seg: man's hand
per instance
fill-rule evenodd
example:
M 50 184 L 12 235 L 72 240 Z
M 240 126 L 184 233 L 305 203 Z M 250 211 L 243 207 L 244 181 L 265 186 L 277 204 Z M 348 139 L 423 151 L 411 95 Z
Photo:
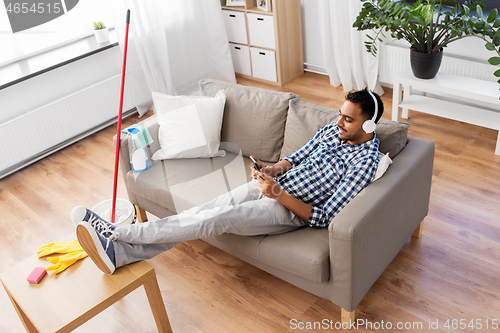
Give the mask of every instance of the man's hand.
M 266 174 L 272 176 L 271 171 L 272 173 L 272 168 L 268 166 L 262 162 L 257 158 L 255 156 L 251 155 L 255 160 L 261 171 Z M 261 178 L 255 174 L 257 171 L 253 163 L 252 163 L 251 167 L 252 173 L 252 177 L 255 179 Z
M 256 171 L 254 173 L 254 179 L 257 180 L 260 192 L 265 196 L 269 198 L 277 199 L 282 195 L 283 191 L 279 186 L 277 182 L 271 177 L 262 172 Z
M 256 156 L 250 155 L 256 160 L 257 164 L 263 173 L 271 177 L 274 177 L 279 176 L 285 173 L 290 169 L 292 168 L 292 166 L 289 161 L 283 160 L 282 160 L 272 166 L 269 166 L 265 164 L 255 157 Z M 256 171 L 255 166 L 252 164 L 251 168 L 252 172 L 252 176 L 255 180 L 256 179 L 261 177 L 254 175 Z

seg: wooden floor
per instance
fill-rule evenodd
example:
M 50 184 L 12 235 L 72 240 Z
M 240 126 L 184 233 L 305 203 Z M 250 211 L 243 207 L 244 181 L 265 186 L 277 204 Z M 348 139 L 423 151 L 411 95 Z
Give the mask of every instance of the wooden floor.
M 422 323 L 421 330 L 386 330 L 429 332 L 429 322 L 439 321 L 439 329 L 431 332 L 463 330 L 443 327 L 447 321 L 464 319 L 467 325 L 473 320 L 483 324 L 482 330 L 467 328 L 465 332 L 491 332 L 492 319 L 500 320 L 500 156 L 494 155 L 497 132 L 475 126 L 418 113 L 411 112 L 409 134 L 434 141 L 436 145 L 435 165 L 429 214 L 425 220 L 422 239 L 408 241 L 398 255 L 372 287 L 357 308 L 357 318 L 369 321 L 374 325 L 402 322 L 407 325 Z M 201 241 L 189 241 L 148 261 L 155 267 L 165 304 L 174 332 L 257 332 L 328 331 L 295 329 L 293 323 L 332 321 L 333 325 L 340 320 L 340 308 L 328 301 L 314 296 L 282 281 Z M 0 185 L 0 203 L 2 214 L 0 218 L 0 273 L 35 253 L 38 247 L 52 241 L 67 240 L 74 229 L 68 215 L 75 205 L 92 206 L 111 197 L 114 153 L 112 138 L 116 130 L 114 125 L 1 180 Z M 139 289 L 79 328 L 76 332 L 156 332 L 156 327 L 143 289 Z M 328 107 L 339 108 L 343 102 L 345 94 L 342 89 L 330 86 L 326 76 L 308 73 L 281 88 L 239 78 L 241 84 L 297 93 L 305 100 Z M 0 332 L 25 332 L 5 292 L 0 287 Z M 386 94 L 382 97 L 385 104 L 384 119 L 391 119 L 392 90 L 385 88 Z M 118 189 L 119 197 L 127 197 L 121 177 Z M 136 116 L 124 120 L 124 126 L 140 121 Z M 355 332 L 385 330 L 360 329 Z

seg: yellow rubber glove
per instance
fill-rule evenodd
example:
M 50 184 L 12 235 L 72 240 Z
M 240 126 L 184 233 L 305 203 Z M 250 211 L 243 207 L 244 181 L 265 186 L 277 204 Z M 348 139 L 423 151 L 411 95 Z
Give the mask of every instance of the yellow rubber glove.
M 61 256 L 51 257 L 46 259 L 53 264 L 55 264 L 46 268 L 47 271 L 53 271 L 52 274 L 57 274 L 63 271 L 73 264 L 77 261 L 84 258 L 88 256 L 86 252 L 82 250 L 83 251 L 75 251 Z
M 39 248 L 37 252 L 39 258 L 50 254 L 57 253 L 68 253 L 78 251 L 83 251 L 83 249 L 80 245 L 77 239 L 76 239 L 72 241 L 70 241 L 51 243 L 47 244 Z

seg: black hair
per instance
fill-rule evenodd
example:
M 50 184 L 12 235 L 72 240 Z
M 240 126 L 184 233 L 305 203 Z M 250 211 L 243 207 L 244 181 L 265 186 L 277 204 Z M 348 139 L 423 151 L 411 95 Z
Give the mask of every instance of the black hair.
M 362 113 L 366 119 L 372 119 L 374 115 L 375 111 L 375 107 L 373 99 L 370 94 L 367 88 L 357 91 L 352 91 L 347 94 L 346 100 L 351 102 L 360 106 Z M 384 110 L 384 106 L 382 101 L 380 97 L 377 93 L 373 92 L 372 93 L 377 100 L 378 104 L 378 113 L 375 122 L 376 124 L 382 116 Z

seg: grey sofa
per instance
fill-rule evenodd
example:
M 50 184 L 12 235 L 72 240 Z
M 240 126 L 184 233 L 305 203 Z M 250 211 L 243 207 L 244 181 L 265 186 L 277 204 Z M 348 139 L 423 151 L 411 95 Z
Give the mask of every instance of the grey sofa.
M 383 177 L 370 184 L 333 219 L 328 229 L 305 228 L 279 235 L 265 235 L 248 237 L 226 234 L 205 239 L 209 243 L 302 289 L 331 301 L 342 308 L 342 322 L 353 320 L 355 308 L 412 234 L 419 237 L 423 221 L 428 211 L 435 146 L 432 142 L 406 135 L 409 124 L 380 120 L 376 132 L 381 142 L 380 151 L 390 154 L 393 162 Z M 337 119 L 338 111 L 308 103 L 295 94 L 271 91 L 212 80 L 202 80 L 199 87 L 202 95 L 213 96 L 222 88 L 227 96 L 221 135 L 221 148 L 227 151 L 227 156 L 208 159 L 188 159 L 153 162 L 149 170 L 138 175 L 130 171 L 127 140 L 123 138 L 121 144 L 121 166 L 130 202 L 136 205 L 139 219 L 146 220 L 145 210 L 159 217 L 165 217 L 205 202 L 250 180 L 250 153 L 271 164 L 299 148 L 322 126 Z M 154 141 L 150 147 L 152 153 L 159 149 L 157 137 L 159 126 L 154 115 L 141 123 L 150 131 Z

